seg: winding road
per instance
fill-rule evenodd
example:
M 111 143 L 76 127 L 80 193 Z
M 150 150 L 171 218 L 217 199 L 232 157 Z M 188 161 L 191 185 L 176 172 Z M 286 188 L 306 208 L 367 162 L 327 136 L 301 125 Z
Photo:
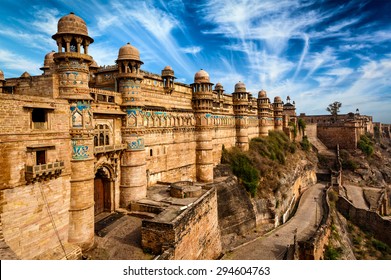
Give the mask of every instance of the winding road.
M 294 234 L 297 228 L 297 240 L 305 240 L 312 236 L 321 220 L 322 214 L 321 200 L 324 187 L 325 189 L 325 184 L 319 183 L 307 189 L 302 195 L 296 214 L 286 223 L 267 234 L 245 244 L 235 249 L 231 252 L 225 255 L 222 259 L 243 260 L 273 260 L 280 259 L 288 245 L 293 243 L 294 238 Z

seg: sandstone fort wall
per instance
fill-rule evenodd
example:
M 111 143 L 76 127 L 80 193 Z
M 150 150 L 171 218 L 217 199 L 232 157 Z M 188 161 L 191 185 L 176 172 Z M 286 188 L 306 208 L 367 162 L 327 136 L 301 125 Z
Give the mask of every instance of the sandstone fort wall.
M 351 127 L 340 125 L 318 125 L 317 130 L 317 134 L 319 139 L 330 149 L 334 149 L 338 143 L 341 149 L 355 149 L 357 146 L 357 135 L 355 127 Z
M 215 259 L 220 255 L 221 251 L 220 233 L 218 225 L 217 202 L 216 188 L 211 188 L 195 202 L 192 206 L 185 210 L 171 222 L 163 222 L 144 220 L 142 224 L 142 247 L 156 254 L 161 254 L 166 250 L 171 248 L 172 252 L 169 256 L 170 259 L 182 260 L 189 259 Z
M 368 211 L 364 209 L 357 208 L 347 200 L 343 197 L 339 196 L 337 203 L 337 208 L 342 214 L 346 218 L 361 228 L 365 230 L 369 231 L 374 234 L 374 237 L 382 241 L 391 246 L 391 234 L 384 234 L 391 232 L 391 221 L 383 218 L 378 214 L 376 212 Z

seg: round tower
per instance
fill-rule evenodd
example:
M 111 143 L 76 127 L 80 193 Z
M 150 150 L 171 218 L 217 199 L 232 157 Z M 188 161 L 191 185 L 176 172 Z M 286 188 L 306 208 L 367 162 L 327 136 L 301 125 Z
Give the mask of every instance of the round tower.
M 215 91 L 217 94 L 217 100 L 219 104 L 220 109 L 223 109 L 224 99 L 224 89 L 221 83 L 217 83 L 215 86 Z
M 122 95 L 122 109 L 127 113 L 122 128 L 122 139 L 127 143 L 127 148 L 122 158 L 121 165 L 120 205 L 120 207 L 127 207 L 132 201 L 141 199 L 146 197 L 147 186 L 146 171 L 146 156 L 144 142 L 143 109 L 144 107 L 144 97 L 141 86 L 143 78 L 140 67 L 143 63 L 140 59 L 140 54 L 137 48 L 128 43 L 119 49 L 118 57 L 116 61 L 118 68 L 118 73 L 117 78 L 119 87 L 119 91 Z
M 169 66 L 167 66 L 162 70 L 161 77 L 162 75 L 164 90 L 165 94 L 171 94 L 174 90 L 174 82 L 175 78 L 173 69 Z
M 69 15 L 64 16 L 59 20 L 57 33 L 51 37 L 56 41 L 58 48 L 58 52 L 53 55 L 56 66 L 56 71 L 59 77 L 59 91 L 60 97 L 76 100 L 91 100 L 88 89 L 89 75 L 89 66 L 93 61 L 92 57 L 88 54 L 88 46 L 93 42 L 93 38 L 89 37 L 87 27 L 85 21 L 71 12 Z
M 91 103 L 92 98 L 90 97 L 88 84 L 89 78 L 89 66 L 93 59 L 88 53 L 88 47 L 94 40 L 89 37 L 85 21 L 71 12 L 70 14 L 62 17 L 58 22 L 57 33 L 51 37 L 56 41 L 58 48 L 58 52 L 53 54 L 54 65 L 59 81 L 59 97 L 63 98 L 68 100 L 70 105 L 69 115 L 70 123 L 70 131 L 72 152 L 71 167 L 71 180 L 69 232 L 68 241 L 78 245 L 83 249 L 89 249 L 94 243 L 94 175 L 93 133 Z M 47 55 L 49 68 L 43 68 L 50 70 L 50 61 L 52 54 Z
M 99 67 L 96 61 L 94 60 L 93 60 L 89 67 L 90 76 L 89 79 L 89 87 L 94 87 L 96 82 L 96 74 Z
M 246 87 L 244 83 L 239 81 L 235 86 L 235 90 L 233 94 L 233 110 L 235 115 L 236 131 L 236 146 L 240 148 L 243 151 L 248 150 L 249 146 L 248 133 L 248 120 L 249 98 L 249 94 L 246 90 Z
M 213 122 L 212 117 L 213 99 L 212 84 L 210 81 L 209 74 L 202 69 L 196 73 L 194 79 L 194 83 L 191 85 L 193 90 L 192 104 L 196 121 L 195 128 L 196 132 L 196 173 L 197 181 L 206 182 L 213 182 L 213 147 L 212 142 Z
M 273 106 L 274 127 L 275 130 L 283 130 L 283 103 L 280 97 L 278 96 L 277 95 L 274 99 Z
M 272 109 L 271 107 L 270 100 L 267 96 L 266 91 L 262 90 L 258 92 L 257 107 L 258 111 L 259 129 L 259 136 L 262 137 L 268 136 L 268 134 L 269 130 L 273 130 L 274 128 L 274 121 Z
M 3 88 L 5 85 L 5 81 L 6 83 L 4 76 L 4 74 L 2 70 L 0 70 L 0 93 L 3 93 Z

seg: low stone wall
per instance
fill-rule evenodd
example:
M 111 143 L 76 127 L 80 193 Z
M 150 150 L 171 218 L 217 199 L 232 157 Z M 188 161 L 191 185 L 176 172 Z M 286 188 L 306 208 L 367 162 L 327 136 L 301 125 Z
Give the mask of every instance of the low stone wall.
M 375 212 L 370 211 L 363 209 L 357 208 L 352 204 L 345 198 L 340 195 L 337 204 L 337 208 L 340 213 L 346 218 L 361 228 L 365 230 L 369 231 L 373 233 L 375 238 L 380 240 L 391 246 L 391 234 L 389 234 L 391 231 L 391 220 L 383 219 L 380 215 Z
M 328 188 L 330 189 L 325 190 L 322 197 L 323 203 L 322 202 L 323 208 L 323 217 L 319 227 L 314 235 L 309 239 L 305 241 L 299 241 L 297 244 L 296 258 L 303 260 L 318 260 L 323 259 L 324 251 L 324 246 L 328 243 L 331 230 L 330 205 L 328 197 L 328 191 L 332 188 Z
M 178 260 L 193 259 L 216 259 L 222 251 L 220 233 L 218 225 L 217 202 L 217 195 L 216 188 L 213 187 L 192 204 L 193 205 L 185 210 L 171 222 L 162 222 L 151 220 L 143 220 L 141 230 L 142 238 L 142 246 L 145 250 L 150 251 L 155 254 L 162 254 L 162 259 L 174 259 Z

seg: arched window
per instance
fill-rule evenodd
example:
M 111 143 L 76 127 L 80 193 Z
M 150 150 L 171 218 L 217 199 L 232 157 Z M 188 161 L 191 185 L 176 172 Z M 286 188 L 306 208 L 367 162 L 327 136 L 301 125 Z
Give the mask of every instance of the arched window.
M 77 44 L 75 39 L 74 40 L 74 37 L 70 43 L 70 52 L 77 52 Z
M 95 126 L 94 135 L 95 133 L 94 140 L 94 145 L 97 146 L 101 146 L 110 145 L 110 142 L 113 142 L 112 138 L 112 131 L 111 131 L 109 126 L 105 124 L 99 124 Z

